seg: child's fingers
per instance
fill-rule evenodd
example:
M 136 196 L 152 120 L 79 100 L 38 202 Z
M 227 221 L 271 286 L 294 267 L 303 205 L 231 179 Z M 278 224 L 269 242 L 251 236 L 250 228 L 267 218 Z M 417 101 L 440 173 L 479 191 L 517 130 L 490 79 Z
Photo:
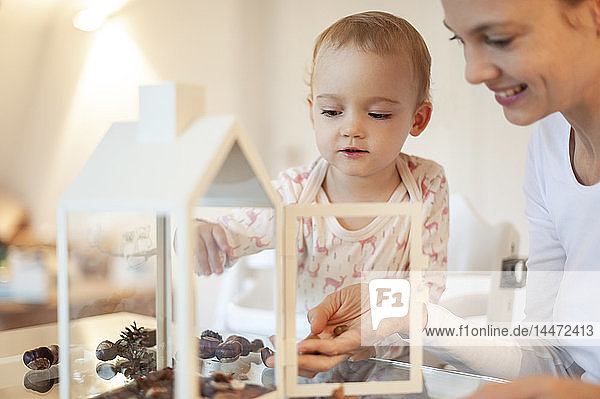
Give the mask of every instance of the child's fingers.
M 216 243 L 220 251 L 225 252 L 226 252 L 229 247 L 229 242 L 228 244 L 227 236 L 225 230 L 221 225 L 217 224 L 213 224 L 212 227 L 212 236 Z
M 201 238 L 197 243 L 196 254 L 196 273 L 200 275 L 210 275 L 211 273 L 210 265 L 208 259 L 208 254 L 204 242 Z

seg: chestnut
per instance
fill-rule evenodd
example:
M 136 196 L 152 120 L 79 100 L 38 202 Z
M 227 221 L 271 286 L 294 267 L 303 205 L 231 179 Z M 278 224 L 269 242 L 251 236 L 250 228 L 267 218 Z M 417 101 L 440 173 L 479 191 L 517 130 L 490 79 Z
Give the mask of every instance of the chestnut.
M 223 342 L 223 339 L 221 335 L 211 330 L 206 330 L 201 333 L 201 338 L 208 337 L 206 336 L 211 337 L 216 339 L 220 342 Z
M 104 361 L 113 360 L 119 353 L 119 346 L 108 340 L 104 340 L 97 346 L 96 351 L 96 356 L 99 360 Z
M 58 383 L 58 379 L 56 376 L 57 373 L 52 373 L 47 369 L 42 370 L 32 370 L 28 372 L 24 375 L 24 387 L 27 389 L 32 390 L 39 393 L 46 393 L 53 387 L 55 383 Z
M 23 355 L 23 361 L 26 366 L 31 369 L 35 370 L 39 370 L 48 369 L 54 362 L 54 356 L 51 350 L 47 347 L 39 347 L 32 350 L 26 351 Z
M 264 344 L 262 340 L 260 339 L 254 339 L 250 344 L 250 348 L 251 352 L 260 352 L 260 351 L 264 346 Z
M 261 358 L 263 362 L 264 365 L 267 366 L 266 361 L 269 357 L 274 356 L 274 351 L 267 347 L 263 347 L 260 352 L 261 354 Z
M 52 344 L 54 345 L 49 345 L 48 347 L 51 351 L 54 357 L 54 360 L 53 365 L 59 363 L 59 349 L 58 345 Z
M 98 376 L 105 380 L 109 380 L 114 377 L 117 373 L 117 367 L 113 364 L 109 362 L 100 362 L 96 367 L 96 372 Z
M 240 343 L 242 349 L 240 354 L 243 356 L 247 356 L 250 353 L 251 349 L 251 345 L 249 341 L 244 337 L 237 335 L 231 335 L 226 339 L 226 343 L 228 341 L 236 341 Z
M 199 341 L 199 355 L 202 359 L 206 359 L 211 358 L 215 355 L 215 351 L 218 345 L 222 343 L 217 339 L 210 336 L 204 336 Z
M 232 362 L 238 359 L 240 354 L 242 351 L 242 346 L 240 342 L 236 340 L 231 340 L 219 344 L 216 348 L 215 353 L 216 357 L 222 362 Z

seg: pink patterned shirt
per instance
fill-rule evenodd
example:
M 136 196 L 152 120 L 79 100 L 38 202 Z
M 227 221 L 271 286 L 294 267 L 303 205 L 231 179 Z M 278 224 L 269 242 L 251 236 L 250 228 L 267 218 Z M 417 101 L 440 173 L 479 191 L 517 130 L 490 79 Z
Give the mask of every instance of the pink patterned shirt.
M 298 236 L 298 310 L 306 311 L 321 302 L 325 296 L 343 287 L 363 281 L 365 274 L 371 271 L 384 272 L 387 278 L 405 277 L 409 267 L 409 251 L 407 247 L 410 224 L 409 217 L 379 217 L 359 230 L 348 230 L 342 227 L 335 217 L 303 217 Z M 401 153 L 395 162 L 402 181 L 387 202 L 423 201 L 423 252 L 429 257 L 429 266 L 424 275 L 425 283 L 430 289 L 429 293 L 430 301 L 437 302 L 445 287 L 445 280 L 441 272 L 446 270 L 448 231 L 448 188 L 443 168 L 435 162 Z M 229 256 L 230 261 L 274 246 L 276 237 L 273 210 L 264 208 L 243 208 L 233 213 L 219 218 L 219 222 L 226 228 L 231 249 Z M 281 196 L 284 204 L 330 203 L 322 187 L 328 165 L 327 161 L 320 157 L 310 165 L 283 171 L 273 185 Z

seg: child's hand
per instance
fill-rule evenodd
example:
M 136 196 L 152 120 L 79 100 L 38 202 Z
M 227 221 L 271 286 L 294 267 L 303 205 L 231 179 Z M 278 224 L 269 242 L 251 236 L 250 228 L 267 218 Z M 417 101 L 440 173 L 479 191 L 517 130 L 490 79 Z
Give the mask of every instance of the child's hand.
M 198 219 L 195 222 L 196 233 L 198 238 L 198 242 L 196 258 L 196 274 L 210 276 L 212 273 L 221 274 L 227 261 L 227 252 L 230 247 L 228 243 L 226 234 L 224 229 L 221 225 Z

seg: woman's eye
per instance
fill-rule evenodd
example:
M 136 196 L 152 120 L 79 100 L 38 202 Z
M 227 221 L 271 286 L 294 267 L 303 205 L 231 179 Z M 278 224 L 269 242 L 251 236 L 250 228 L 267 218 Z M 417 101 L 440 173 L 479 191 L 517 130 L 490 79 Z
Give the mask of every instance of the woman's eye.
M 496 47 L 505 47 L 509 45 L 513 40 L 513 38 L 487 38 L 486 41 L 487 44 Z
M 457 35 L 452 36 L 449 40 L 452 41 L 456 41 L 461 44 L 464 44 L 464 40 L 459 36 Z
M 368 114 L 370 115 L 369 116 L 375 119 L 387 119 L 391 117 L 391 114 L 380 113 L 376 113 L 372 112 Z
M 326 116 L 328 117 L 332 117 L 337 116 L 341 114 L 341 111 L 331 110 L 323 110 L 322 109 L 321 114 Z

